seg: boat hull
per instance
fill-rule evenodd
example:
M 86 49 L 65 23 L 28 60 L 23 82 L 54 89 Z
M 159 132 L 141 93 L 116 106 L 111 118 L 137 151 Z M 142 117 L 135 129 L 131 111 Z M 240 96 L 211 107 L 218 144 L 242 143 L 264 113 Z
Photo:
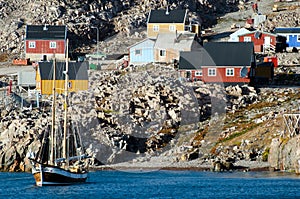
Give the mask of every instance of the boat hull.
M 56 185 L 68 185 L 76 183 L 82 183 L 86 181 L 88 174 L 87 172 L 83 172 L 79 173 L 68 171 L 70 170 L 65 170 L 61 168 L 49 165 L 41 165 L 38 167 L 36 167 L 32 169 L 32 173 L 35 179 L 36 183 L 37 186 Z

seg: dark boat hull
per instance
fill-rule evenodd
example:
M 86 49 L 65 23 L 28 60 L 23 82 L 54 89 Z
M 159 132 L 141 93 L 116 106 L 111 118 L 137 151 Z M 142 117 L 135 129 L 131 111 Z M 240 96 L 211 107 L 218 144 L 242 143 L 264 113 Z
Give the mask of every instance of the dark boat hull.
M 32 169 L 32 172 L 36 182 L 37 187 L 38 186 L 53 185 L 67 185 L 77 183 L 81 183 L 86 181 L 88 174 L 88 172 L 73 172 L 55 166 L 47 165 L 42 165 L 40 164 L 39 166 Z

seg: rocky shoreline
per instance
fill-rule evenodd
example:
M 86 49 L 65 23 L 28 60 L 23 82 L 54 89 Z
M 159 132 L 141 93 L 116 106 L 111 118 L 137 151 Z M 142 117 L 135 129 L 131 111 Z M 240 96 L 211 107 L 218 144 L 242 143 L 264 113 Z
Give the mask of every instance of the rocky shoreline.
M 146 171 L 144 172 L 151 171 L 165 170 L 178 171 L 203 171 L 208 172 L 206 171 L 213 172 L 228 172 L 226 171 L 234 172 L 267 171 L 274 172 L 275 170 L 271 168 L 269 163 L 264 162 L 260 162 L 254 161 L 255 162 L 245 161 L 241 161 L 234 164 L 232 168 L 228 169 L 223 168 L 223 169 L 216 170 L 212 164 L 206 163 L 202 163 L 198 160 L 193 160 L 195 161 L 176 163 L 161 163 L 153 162 L 149 161 L 145 163 L 123 163 L 110 165 L 92 166 L 89 168 L 94 171 L 108 170 L 129 171 L 137 172 Z

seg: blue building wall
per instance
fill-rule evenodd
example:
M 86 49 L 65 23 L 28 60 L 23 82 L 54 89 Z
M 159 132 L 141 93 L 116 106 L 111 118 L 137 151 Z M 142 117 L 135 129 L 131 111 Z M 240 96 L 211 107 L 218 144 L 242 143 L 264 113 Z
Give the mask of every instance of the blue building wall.
M 299 34 L 287 35 L 288 39 L 287 40 L 288 47 L 298 47 L 299 49 L 300 45 L 300 32 Z
M 146 39 L 130 47 L 129 50 L 130 64 L 144 64 L 154 62 L 154 45 L 155 41 L 150 39 Z M 136 54 L 136 50 L 140 50 L 140 54 Z
M 287 43 L 288 47 L 295 47 L 300 48 L 300 28 L 298 27 L 291 27 L 289 28 L 275 28 L 275 33 L 277 33 L 279 35 L 285 36 L 287 39 Z

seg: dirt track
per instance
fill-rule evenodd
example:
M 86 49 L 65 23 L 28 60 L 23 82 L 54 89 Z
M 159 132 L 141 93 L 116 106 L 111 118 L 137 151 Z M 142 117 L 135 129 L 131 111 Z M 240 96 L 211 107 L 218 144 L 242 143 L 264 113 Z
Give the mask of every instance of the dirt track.
M 11 75 L 16 74 L 21 71 L 34 71 L 34 69 L 31 65 L 29 66 L 16 66 L 0 64 L 0 76 L 5 75 Z

